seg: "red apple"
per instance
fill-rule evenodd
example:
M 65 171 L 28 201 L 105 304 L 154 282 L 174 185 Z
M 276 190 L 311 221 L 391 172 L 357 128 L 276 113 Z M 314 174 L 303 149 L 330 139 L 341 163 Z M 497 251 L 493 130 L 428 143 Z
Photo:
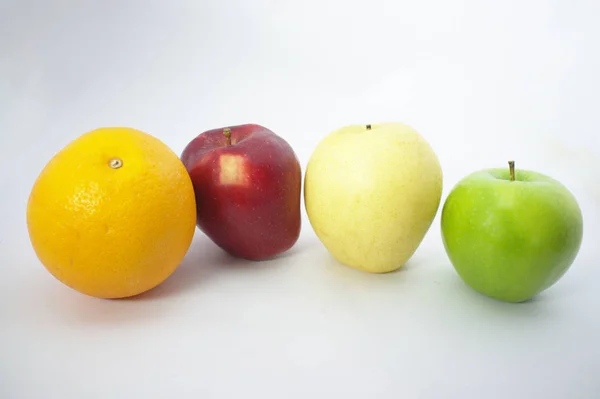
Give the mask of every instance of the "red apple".
M 234 256 L 252 260 L 262 260 L 271 258 L 291 248 L 298 239 L 301 226 L 301 168 L 296 154 L 286 141 L 267 128 L 253 123 L 210 130 L 202 133 L 188 144 L 181 155 L 181 159 L 189 173 L 195 190 L 197 207 L 197 226 L 222 249 Z

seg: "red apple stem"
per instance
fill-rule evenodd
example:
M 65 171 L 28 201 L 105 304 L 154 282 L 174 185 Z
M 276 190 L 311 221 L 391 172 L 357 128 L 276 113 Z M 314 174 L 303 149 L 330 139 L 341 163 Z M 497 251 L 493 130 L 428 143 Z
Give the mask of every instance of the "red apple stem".
M 371 124 L 367 124 L 366 127 L 367 130 L 371 130 Z
M 509 164 L 510 180 L 511 181 L 515 181 L 515 162 L 513 161 L 509 161 L 508 164 Z
M 226 142 L 228 146 L 232 144 L 231 141 L 231 132 L 230 128 L 225 128 L 223 131 L 223 135 L 225 136 L 227 141 Z

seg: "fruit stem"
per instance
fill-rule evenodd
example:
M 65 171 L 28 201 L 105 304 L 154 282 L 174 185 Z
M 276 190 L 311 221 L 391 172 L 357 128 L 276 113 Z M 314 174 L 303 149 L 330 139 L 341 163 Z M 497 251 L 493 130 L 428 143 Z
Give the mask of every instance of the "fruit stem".
M 113 169 L 118 169 L 122 167 L 123 165 L 123 161 L 119 158 L 111 158 L 113 159 L 109 160 L 109 167 Z
M 231 132 L 230 128 L 225 128 L 223 131 L 223 135 L 225 136 L 227 141 L 226 141 L 228 146 L 230 146 L 232 144 L 231 141 Z
M 509 166 L 510 176 L 510 181 L 515 181 L 515 169 L 514 167 L 515 163 L 514 161 L 510 161 L 508 162 Z
M 366 127 L 367 130 L 371 130 L 371 124 L 367 124 Z

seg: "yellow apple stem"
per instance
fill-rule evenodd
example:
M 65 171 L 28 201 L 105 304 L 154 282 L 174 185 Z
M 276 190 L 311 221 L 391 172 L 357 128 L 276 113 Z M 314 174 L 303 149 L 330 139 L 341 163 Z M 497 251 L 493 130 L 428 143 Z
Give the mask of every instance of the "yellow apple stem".
M 367 124 L 366 127 L 367 130 L 371 130 L 371 124 Z
M 508 162 L 509 166 L 510 176 L 510 181 L 515 181 L 515 170 L 514 165 L 515 167 L 515 163 L 514 161 L 510 161 Z
M 225 136 L 227 141 L 227 145 L 230 146 L 232 144 L 231 141 L 231 132 L 230 128 L 225 128 L 223 131 L 223 135 Z

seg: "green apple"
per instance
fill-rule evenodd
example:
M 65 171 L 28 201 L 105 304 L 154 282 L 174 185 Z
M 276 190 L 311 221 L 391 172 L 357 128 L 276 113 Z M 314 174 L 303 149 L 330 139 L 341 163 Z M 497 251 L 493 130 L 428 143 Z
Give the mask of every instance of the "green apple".
M 533 297 L 554 284 L 567 272 L 577 255 L 582 240 L 583 222 L 580 207 L 571 192 L 557 180 L 543 174 L 527 170 L 514 170 L 514 161 L 509 161 L 509 168 L 489 169 L 478 171 L 463 178 L 450 192 L 442 208 L 441 227 L 444 246 L 452 265 L 465 283 L 473 289 L 485 295 L 505 302 L 523 302 Z
M 423 137 L 412 128 L 400 123 L 383 123 L 371 125 L 354 125 L 343 127 L 330 133 L 316 147 L 309 160 L 305 174 L 304 194 L 305 206 L 310 223 L 317 236 L 329 252 L 342 264 L 372 273 L 385 273 L 401 268 L 417 249 L 431 225 L 441 201 L 442 185 L 442 171 L 437 156 Z

